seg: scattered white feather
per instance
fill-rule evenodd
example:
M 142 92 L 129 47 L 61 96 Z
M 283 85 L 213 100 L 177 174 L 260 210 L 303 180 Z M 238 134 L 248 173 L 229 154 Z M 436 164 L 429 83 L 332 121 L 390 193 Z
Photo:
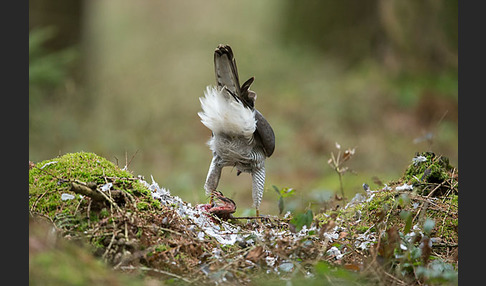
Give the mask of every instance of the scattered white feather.
M 265 263 L 266 261 L 267 266 L 272 267 L 276 266 L 275 265 L 275 263 L 277 259 L 274 257 L 270 256 L 266 256 L 265 259 Z
M 334 242 L 333 241 L 338 239 L 339 238 L 339 234 L 336 230 L 336 227 L 332 232 L 327 232 L 323 234 L 324 237 L 328 239 L 329 239 L 330 242 Z
M 384 191 L 388 191 L 392 190 L 391 186 L 390 188 L 386 183 L 383 188 Z
M 151 175 L 152 183 L 150 184 L 142 179 L 140 179 L 140 182 L 150 189 L 153 198 L 158 200 L 166 206 L 174 209 L 178 215 L 187 219 L 199 227 L 202 231 L 198 233 L 198 239 L 203 240 L 205 239 L 205 235 L 215 238 L 220 243 L 224 245 L 233 245 L 237 240 L 240 229 L 235 227 L 228 223 L 224 222 L 220 225 L 213 222 L 211 217 L 196 207 L 192 207 L 191 203 L 187 203 L 177 196 L 172 196 L 168 190 L 159 186 Z
M 404 185 L 398 186 L 394 189 L 397 191 L 399 191 L 412 190 L 413 188 L 413 186 L 412 185 L 408 185 L 407 183 L 402 184 Z
M 112 183 L 107 183 L 105 184 L 101 187 L 101 191 L 105 192 L 111 189 L 113 185 Z
M 332 246 L 331 248 L 327 250 L 326 254 L 330 256 L 334 256 L 337 260 L 341 259 L 343 256 L 343 255 L 339 249 L 335 246 Z
M 369 202 L 374 198 L 375 194 L 373 194 L 369 195 L 369 196 L 366 200 L 366 202 Z
M 420 155 L 421 156 L 414 157 L 412 160 L 412 161 L 415 166 L 419 164 L 420 163 L 428 161 L 426 160 L 428 159 L 424 156 Z
M 376 242 L 376 236 L 374 232 L 370 233 L 367 233 L 359 234 L 356 239 L 355 242 L 355 247 L 360 249 L 363 250 L 368 250 L 371 244 L 375 242 Z
M 64 194 L 61 194 L 61 200 L 65 201 L 67 200 L 71 200 L 75 198 L 75 196 L 71 194 L 66 193 L 62 193 Z
M 152 183 L 146 182 L 143 178 L 139 178 L 140 182 L 150 189 L 153 198 L 158 200 L 164 205 L 174 210 L 181 217 L 190 221 L 193 225 L 188 228 L 196 232 L 198 239 L 204 240 L 208 237 L 215 238 L 221 245 L 233 245 L 238 242 L 244 242 L 249 245 L 255 244 L 256 241 L 267 240 L 276 240 L 277 238 L 286 237 L 296 241 L 309 236 L 311 232 L 318 233 L 320 229 L 314 225 L 310 227 L 304 226 L 298 233 L 293 233 L 289 230 L 259 228 L 252 230 L 243 230 L 239 227 L 224 221 L 222 222 L 215 222 L 209 214 L 200 208 L 194 207 L 189 203 L 184 202 L 181 198 L 171 195 L 169 191 L 160 187 L 152 176 Z M 358 235 L 357 244 L 354 246 L 364 250 L 368 249 L 371 244 L 376 241 L 376 237 L 375 233 L 366 233 Z M 343 227 L 336 226 L 328 231 L 321 234 L 331 243 L 339 240 L 339 235 L 342 231 L 346 231 Z M 274 267 L 274 272 L 282 271 L 271 257 L 265 260 L 270 267 Z M 338 248 L 339 254 L 333 249 L 336 259 L 341 259 L 344 254 Z
M 53 161 L 49 162 L 45 164 L 41 167 L 39 168 L 42 169 L 47 166 L 58 163 L 58 161 Z
M 143 178 L 139 178 L 140 181 L 145 187 L 150 188 L 148 189 L 152 191 L 152 197 L 155 199 L 161 200 L 166 196 L 170 196 L 170 192 L 164 188 L 160 188 L 158 184 L 154 179 L 152 175 L 151 174 L 152 183 L 150 184 L 146 182 Z
M 363 195 L 362 193 L 356 193 L 354 197 L 351 200 L 345 207 L 344 209 L 346 209 L 351 206 L 363 203 L 367 198 L 367 195 Z

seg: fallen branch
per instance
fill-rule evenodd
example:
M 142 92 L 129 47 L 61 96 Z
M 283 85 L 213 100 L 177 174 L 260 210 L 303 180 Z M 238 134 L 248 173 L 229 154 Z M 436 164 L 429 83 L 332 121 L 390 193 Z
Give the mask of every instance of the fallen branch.
M 184 281 L 188 283 L 189 283 L 193 282 L 183 277 L 166 271 L 158 269 L 141 266 L 142 267 L 126 266 L 121 266 L 120 269 L 125 270 L 135 270 L 148 271 L 152 271 L 170 276 Z
M 92 200 L 97 201 L 102 201 L 106 200 L 104 196 L 100 193 L 84 185 L 78 183 L 72 182 L 71 183 L 71 187 L 70 191 L 86 196 L 90 197 Z
M 124 195 L 121 190 L 109 190 L 110 198 L 106 195 L 94 185 L 91 189 L 88 184 L 78 181 L 75 182 L 71 182 L 71 186 L 70 191 L 83 195 L 90 197 L 92 200 L 100 202 L 103 201 L 108 201 L 112 205 L 114 205 L 118 211 L 122 211 L 121 210 L 114 200 L 120 198 Z
M 262 219 L 260 220 L 267 219 L 271 219 L 271 218 L 264 216 L 245 216 L 243 217 L 230 217 L 230 219 Z

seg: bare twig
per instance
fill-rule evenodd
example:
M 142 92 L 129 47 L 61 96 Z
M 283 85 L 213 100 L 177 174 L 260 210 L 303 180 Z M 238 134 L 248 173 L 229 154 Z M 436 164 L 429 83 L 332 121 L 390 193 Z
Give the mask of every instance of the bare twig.
M 138 148 L 137 150 L 134 155 L 133 155 L 129 161 L 128 160 L 128 156 L 126 151 L 125 154 L 125 159 L 126 163 L 124 169 L 124 170 L 128 170 L 128 168 L 132 161 L 135 157 L 139 151 Z
M 106 249 L 103 255 L 102 256 L 103 259 L 105 259 L 115 239 L 117 232 L 115 229 L 112 234 L 112 237 L 109 244 Z
M 136 181 L 140 180 L 138 178 L 126 177 L 107 176 L 103 176 L 104 179 L 107 179 L 113 181 L 113 182 L 117 180 L 118 179 L 123 180 Z
M 426 197 L 428 198 L 432 196 L 433 193 L 447 182 L 448 181 L 443 181 L 435 187 Z
M 87 218 L 88 227 L 91 227 L 91 220 L 90 216 L 91 206 L 92 201 L 91 198 L 88 199 L 89 203 L 88 201 L 87 212 L 87 217 L 88 219 Z
M 146 266 L 135 267 L 131 265 L 127 266 L 121 266 L 120 269 L 125 270 L 135 270 L 148 271 L 152 271 L 163 274 L 169 276 L 179 279 L 183 280 L 183 281 L 188 283 L 192 283 L 192 281 L 185 278 L 181 276 L 162 270 L 153 268 L 145 267 Z
M 399 283 L 396 285 L 408 285 L 407 283 L 401 280 L 396 277 L 385 271 L 383 271 L 384 274 L 396 283 Z
M 232 217 L 229 219 L 250 219 L 248 220 L 255 219 L 255 220 L 258 219 L 263 220 L 268 219 L 268 220 L 272 219 L 266 216 L 245 216 L 243 217 Z M 278 218 L 277 220 L 279 220 Z
M 429 203 L 430 202 L 426 201 L 421 204 L 420 208 L 414 217 L 412 221 L 413 223 L 419 216 L 419 221 L 421 221 L 425 215 L 426 211 L 428 207 Z
M 30 211 L 32 211 L 36 208 L 37 204 L 43 196 L 47 194 L 47 193 L 54 192 L 56 191 L 49 191 L 49 189 L 45 189 L 47 190 L 39 196 L 37 198 L 35 202 L 33 203 L 31 209 L 30 207 Z

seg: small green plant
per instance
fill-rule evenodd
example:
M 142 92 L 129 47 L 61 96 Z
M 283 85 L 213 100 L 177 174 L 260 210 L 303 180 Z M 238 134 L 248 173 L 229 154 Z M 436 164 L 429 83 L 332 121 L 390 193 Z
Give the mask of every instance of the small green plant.
M 457 272 L 452 265 L 440 260 L 431 260 L 432 248 L 432 241 L 430 237 L 435 225 L 435 220 L 427 217 L 419 229 L 411 229 L 412 215 L 407 211 L 402 211 L 399 216 L 406 222 L 402 233 L 398 231 L 399 243 L 395 245 L 394 254 L 393 265 L 396 265 L 396 271 L 404 277 L 411 276 L 420 279 L 425 282 L 434 283 L 456 284 L 457 280 Z
M 308 228 L 311 225 L 314 217 L 312 210 L 308 210 L 304 213 L 295 214 L 290 221 L 290 225 L 292 226 L 293 230 L 297 232 L 301 230 L 305 224 Z M 276 186 L 272 185 L 273 189 L 275 190 L 279 197 L 278 203 L 279 211 L 279 215 L 283 214 L 285 207 L 284 202 L 284 198 L 286 198 L 294 196 L 296 191 L 292 188 L 288 188 L 288 187 L 280 189 Z
M 334 154 L 334 152 L 331 152 L 331 157 L 328 161 L 328 163 L 334 170 L 338 175 L 340 184 L 340 189 L 343 200 L 344 198 L 344 191 L 342 179 L 343 175 L 350 170 L 349 168 L 344 166 L 345 161 L 346 162 L 354 156 L 355 152 L 355 148 L 345 150 L 343 153 L 341 150 L 341 146 L 340 144 L 336 142 L 335 145 L 338 151 L 337 155 Z
M 279 196 L 278 206 L 279 210 L 279 215 L 282 215 L 285 207 L 284 204 L 284 198 L 291 197 L 295 194 L 295 189 L 291 188 L 284 188 L 280 189 L 274 185 L 272 185 L 273 188 Z
M 303 227 L 305 225 L 308 229 L 311 225 L 313 220 L 313 212 L 310 210 L 308 210 L 304 213 L 300 213 L 296 215 L 290 220 L 290 224 L 294 226 L 296 232 L 300 231 Z

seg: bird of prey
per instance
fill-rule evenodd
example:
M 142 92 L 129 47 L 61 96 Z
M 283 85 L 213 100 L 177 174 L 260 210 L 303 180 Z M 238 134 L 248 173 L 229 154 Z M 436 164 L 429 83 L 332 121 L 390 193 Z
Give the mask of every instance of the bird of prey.
M 252 178 L 252 192 L 253 204 L 256 209 L 256 215 L 259 216 L 259 209 L 263 194 L 265 179 L 265 159 L 273 154 L 275 147 L 275 137 L 272 127 L 259 111 L 255 107 L 256 93 L 249 89 L 254 80 L 253 76 L 240 86 L 236 62 L 230 46 L 219 44 L 214 53 L 214 61 L 217 86 L 207 86 L 204 97 L 200 97 L 202 112 L 198 113 L 202 123 L 212 131 L 212 136 L 208 143 L 213 155 L 204 187 L 207 195 L 211 197 L 213 193 L 218 192 L 216 189 L 220 180 L 222 168 L 226 166 L 236 167 L 238 176 L 241 172 L 251 173 Z

